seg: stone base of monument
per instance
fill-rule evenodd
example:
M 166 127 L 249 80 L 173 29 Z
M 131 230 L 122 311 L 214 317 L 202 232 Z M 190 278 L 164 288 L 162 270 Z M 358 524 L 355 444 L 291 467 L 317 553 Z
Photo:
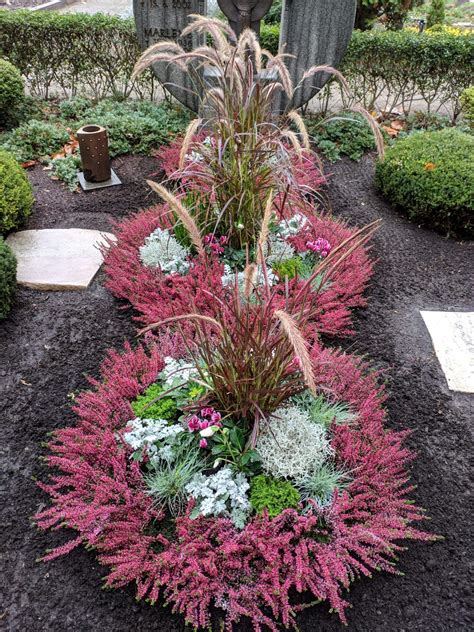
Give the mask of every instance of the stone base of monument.
M 87 288 L 102 264 L 103 258 L 98 246 L 105 243 L 105 237 L 115 239 L 114 235 L 93 230 L 71 228 L 73 229 L 49 229 L 21 231 L 10 235 L 6 241 L 13 251 L 17 259 L 17 280 L 19 284 L 29 288 L 43 290 L 82 290 Z
M 90 182 L 85 179 L 83 172 L 78 172 L 78 177 L 81 187 L 85 192 L 90 191 L 122 184 L 121 181 L 115 172 L 111 169 L 111 178 L 105 181 L 101 182 Z

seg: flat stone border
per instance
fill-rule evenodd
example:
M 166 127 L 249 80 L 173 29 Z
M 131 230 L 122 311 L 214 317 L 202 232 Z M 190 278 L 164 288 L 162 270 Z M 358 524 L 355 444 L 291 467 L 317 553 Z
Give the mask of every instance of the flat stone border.
M 105 236 L 114 239 L 114 235 L 93 230 L 71 228 L 73 229 L 56 229 L 26 230 L 12 234 L 7 238 L 6 242 L 12 249 L 18 261 L 17 272 L 17 283 L 31 289 L 48 290 L 82 290 L 87 288 L 102 264 L 103 259 L 98 245 L 105 243 Z
M 468 393 L 474 393 L 474 312 L 452 312 L 420 311 L 421 315 L 430 334 L 436 354 L 447 381 L 450 390 Z

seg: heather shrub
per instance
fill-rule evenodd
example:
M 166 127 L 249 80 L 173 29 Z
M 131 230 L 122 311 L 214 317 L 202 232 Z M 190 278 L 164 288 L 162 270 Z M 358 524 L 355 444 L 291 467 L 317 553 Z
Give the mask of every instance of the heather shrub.
M 237 471 L 229 463 L 213 466 L 212 451 L 196 442 L 211 441 L 217 432 L 209 425 L 198 430 L 205 419 L 217 424 L 216 411 L 199 408 L 195 419 L 187 417 L 187 424 L 129 420 L 129 403 L 158 379 L 167 381 L 177 369 L 158 355 L 161 344 L 110 354 L 102 368 L 102 380 L 77 400 L 78 425 L 55 432 L 48 461 L 53 479 L 42 487 L 54 501 L 35 518 L 41 528 L 75 528 L 77 536 L 46 555 L 48 561 L 83 544 L 98 552 L 99 562 L 109 567 L 106 584 L 110 589 L 136 584 L 138 597 L 156 602 L 162 597 L 188 618 L 196 628 L 210 628 L 213 607 L 225 605 L 223 626 L 231 629 L 247 616 L 255 628 L 265 626 L 276 632 L 280 623 L 290 628 L 295 626 L 293 594 L 308 595 L 308 603 L 326 600 L 345 623 L 346 603 L 344 585 L 362 575 L 369 575 L 376 569 L 393 573 L 401 539 L 435 539 L 414 526 L 425 514 L 410 501 L 407 469 L 413 456 L 401 443 L 406 434 L 384 429 L 383 394 L 372 371 L 361 360 L 316 346 L 311 349 L 312 366 L 321 388 L 356 413 L 357 422 L 349 427 L 342 423 L 334 428 L 333 446 L 339 462 L 352 470 L 347 484 L 331 495 L 330 507 L 309 498 L 305 507 L 287 508 L 273 518 L 258 514 L 250 501 L 248 475 Z M 207 469 L 195 475 L 185 489 L 192 495 L 190 502 L 180 494 L 189 470 L 176 471 L 179 453 L 174 447 L 183 435 L 188 441 L 188 453 L 206 458 Z M 282 487 L 266 504 L 275 509 L 282 496 Z M 292 504 L 297 496 L 285 486 L 288 493 L 285 504 Z M 180 364 L 179 379 L 182 384 L 187 370 Z M 143 448 L 145 457 L 136 461 L 135 452 Z
M 288 508 L 297 509 L 300 501 L 300 495 L 298 491 L 289 481 L 279 480 L 263 475 L 258 475 L 252 479 L 251 483 L 250 498 L 250 503 L 257 513 L 262 514 L 265 510 L 270 518 L 274 518 Z
M 474 86 L 472 86 L 463 91 L 460 100 L 463 113 L 464 117 L 468 123 L 471 129 L 474 130 Z
M 0 59 L 0 128 L 4 127 L 15 122 L 18 114 L 18 111 L 24 100 L 24 83 L 20 71 L 12 64 L 8 60 Z
M 20 226 L 27 218 L 30 214 L 34 199 L 31 186 L 26 175 L 21 167 L 17 163 L 13 156 L 4 151 L 0 151 L 0 234 L 5 233 Z
M 378 162 L 376 170 L 376 183 L 382 193 L 412 220 L 447 234 L 474 238 L 474 137 L 454 129 L 445 129 L 440 131 L 415 133 L 401 140 L 388 150 L 384 160 Z
M 12 307 L 16 290 L 16 259 L 12 251 L 0 235 L 0 320 L 5 319 L 8 315 Z

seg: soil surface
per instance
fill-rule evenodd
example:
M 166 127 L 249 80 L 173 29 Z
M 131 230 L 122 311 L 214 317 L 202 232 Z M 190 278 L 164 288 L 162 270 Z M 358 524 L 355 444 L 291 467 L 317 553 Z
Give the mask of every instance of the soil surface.
M 472 594 L 468 552 L 471 517 L 468 458 L 472 450 L 472 396 L 449 392 L 419 309 L 472 310 L 472 265 L 474 245 L 448 240 L 410 223 L 380 199 L 373 188 L 373 161 L 368 156 L 359 163 L 343 161 L 330 168 L 333 174 L 329 195 L 335 214 L 359 225 L 379 217 L 385 221 L 374 240 L 373 255 L 380 259 L 369 292 L 370 306 L 357 315 L 358 336 L 342 342 L 346 348 L 369 355 L 377 368 L 384 370 L 390 396 L 387 403 L 392 427 L 413 429 L 407 444 L 419 453 L 413 465 L 414 499 L 425 508 L 431 519 L 425 528 L 446 537 L 441 543 L 409 543 L 408 550 L 401 553 L 399 568 L 406 576 L 393 576 L 383 573 L 355 582 L 348 596 L 354 607 L 348 613 L 349 629 L 362 632 L 453 631 L 472 629 L 468 605 Z M 101 272 L 85 292 L 43 292 L 21 289 L 11 317 L 0 325 L 0 395 L 2 418 L 0 465 L 4 478 L 1 490 L 1 516 L 0 621 L 8 631 L 65 632 L 152 630 L 171 632 L 186 630 L 184 620 L 167 610 L 135 601 L 133 587 L 120 591 L 100 591 L 104 572 L 91 553 L 81 549 L 46 565 L 35 560 L 47 550 L 67 540 L 65 533 L 41 533 L 31 526 L 30 519 L 48 500 L 36 486 L 33 478 L 46 478 L 46 469 L 41 459 L 49 431 L 75 423 L 70 407 L 76 393 L 87 386 L 85 374 L 95 375 L 108 347 L 121 347 L 135 332 L 130 316 L 103 287 Z M 110 223 L 154 202 L 143 179 L 158 169 L 153 159 L 130 157 L 113 162 L 124 186 L 83 194 L 73 194 L 37 166 L 29 174 L 38 200 L 27 228 L 80 227 L 110 231 Z M 328 631 L 339 632 L 345 629 L 323 604 L 303 612 L 299 618 L 300 632 Z M 237 630 L 247 632 L 250 628 L 244 621 Z

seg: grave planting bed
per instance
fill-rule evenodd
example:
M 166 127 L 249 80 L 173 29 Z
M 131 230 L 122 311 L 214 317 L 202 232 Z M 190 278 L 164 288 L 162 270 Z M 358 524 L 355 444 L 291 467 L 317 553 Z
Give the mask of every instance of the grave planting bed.
M 433 520 L 424 528 L 447 538 L 438 543 L 410 543 L 408 550 L 401 553 L 399 567 L 405 578 L 381 573 L 355 583 L 350 592 L 351 609 L 347 613 L 350 630 L 461 630 L 469 627 L 468 603 L 470 588 L 467 554 L 470 528 L 468 456 L 472 448 L 470 396 L 449 392 L 418 310 L 423 309 L 458 310 L 469 309 L 470 267 L 474 245 L 454 242 L 408 223 L 381 200 L 373 190 L 373 158 L 367 157 L 359 164 L 343 161 L 334 167 L 328 194 L 335 214 L 358 226 L 381 217 L 384 221 L 374 240 L 372 254 L 379 259 L 368 293 L 369 305 L 355 316 L 356 336 L 341 341 L 345 348 L 368 355 L 376 368 L 382 370 L 388 385 L 389 424 L 396 430 L 410 428 L 407 446 L 419 453 L 412 472 L 414 483 L 419 485 L 413 496 Z M 97 375 L 107 347 L 122 348 L 124 340 L 132 338 L 135 328 L 122 304 L 103 288 L 104 276 L 100 272 L 86 292 L 47 293 L 20 289 L 17 303 L 9 319 L 0 325 L 0 368 L 3 427 L 2 471 L 7 472 L 2 516 L 4 563 L 0 578 L 4 598 L 1 616 L 9 630 L 166 630 L 171 632 L 185 629 L 184 620 L 164 609 L 135 602 L 133 587 L 113 592 L 98 591 L 105 570 L 82 547 L 48 565 L 34 561 L 49 549 L 65 541 L 64 534 L 44 533 L 31 528 L 30 518 L 45 506 L 45 497 L 32 478 L 46 479 L 46 468 L 38 458 L 46 453 L 40 446 L 49 432 L 76 422 L 69 405 L 77 392 L 88 386 L 84 374 Z M 128 157 L 113 164 L 125 186 L 84 194 L 73 194 L 37 167 L 29 173 L 37 203 L 26 228 L 61 228 L 72 227 L 110 230 L 111 223 L 156 202 L 143 177 L 158 171 L 154 159 Z M 336 616 L 328 613 L 327 603 L 302 612 L 297 618 L 301 631 L 345 629 Z M 236 629 L 246 631 L 252 628 L 243 621 Z

